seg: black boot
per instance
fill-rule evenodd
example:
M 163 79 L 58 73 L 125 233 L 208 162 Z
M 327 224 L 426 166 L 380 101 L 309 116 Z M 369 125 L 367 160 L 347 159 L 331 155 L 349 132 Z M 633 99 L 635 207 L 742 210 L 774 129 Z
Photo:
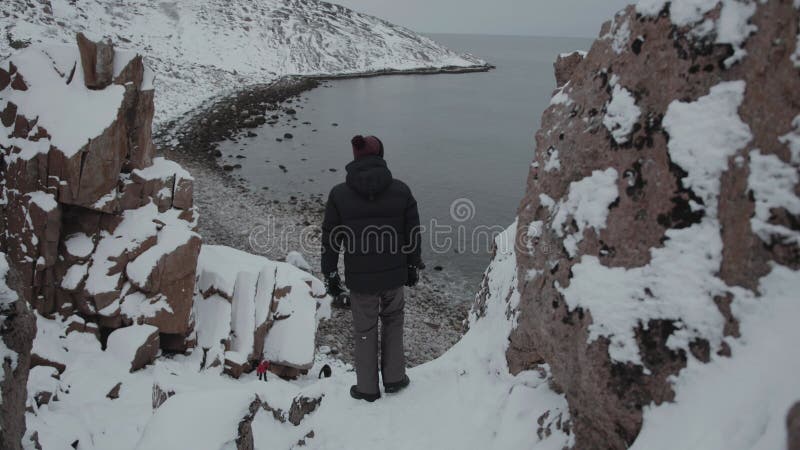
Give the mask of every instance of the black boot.
M 364 394 L 357 390 L 357 386 L 353 385 L 350 390 L 350 394 L 352 398 L 359 400 L 364 400 L 369 402 L 373 402 L 381 397 L 380 393 L 372 394 Z
M 404 389 L 410 384 L 410 380 L 408 376 L 404 374 L 404 378 L 400 381 L 392 383 L 384 383 L 384 388 L 386 393 L 396 393 Z

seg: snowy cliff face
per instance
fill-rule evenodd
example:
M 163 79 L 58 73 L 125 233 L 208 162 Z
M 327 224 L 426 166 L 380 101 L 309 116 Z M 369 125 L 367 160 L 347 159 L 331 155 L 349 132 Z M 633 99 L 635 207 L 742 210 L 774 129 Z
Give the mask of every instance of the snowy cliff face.
M 799 3 L 775 1 L 644 1 L 621 12 L 603 30 L 587 55 L 564 55 L 557 69 L 561 83 L 543 117 L 525 196 L 519 211 L 517 233 L 527 240 L 517 255 L 519 303 L 507 358 L 513 373 L 546 362 L 569 403 L 578 448 L 783 448 L 786 444 L 786 419 L 790 406 L 800 398 L 796 375 L 800 362 L 794 343 L 800 338 L 795 322 L 800 312 L 800 120 L 800 68 L 797 63 Z
M 0 251 L 0 448 L 12 450 L 20 449 L 22 438 L 26 430 L 24 412 L 27 397 L 26 385 L 29 369 L 31 344 L 36 331 L 35 321 L 24 299 L 20 298 L 8 284 L 11 283 L 9 273 L 11 269 L 4 253 Z
M 21 0 L 5 0 L 0 15 L 3 37 L 0 41 L 0 57 L 5 57 L 21 46 L 38 42 L 73 42 L 75 32 L 91 32 L 91 38 L 109 38 L 122 47 L 142 51 L 147 55 L 147 64 L 159 74 L 156 105 L 156 123 L 171 119 L 195 107 L 212 96 L 252 84 L 265 83 L 287 74 L 333 74 L 482 65 L 483 61 L 468 55 L 457 54 L 422 36 L 374 17 L 360 14 L 340 6 L 313 0 L 213 0 L 156 2 L 137 0 L 123 2 L 48 0 L 33 2 Z

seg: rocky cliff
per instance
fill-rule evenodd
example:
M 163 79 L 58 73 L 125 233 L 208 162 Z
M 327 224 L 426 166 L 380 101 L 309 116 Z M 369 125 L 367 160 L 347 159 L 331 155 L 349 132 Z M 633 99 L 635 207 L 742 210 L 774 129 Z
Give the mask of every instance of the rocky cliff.
M 800 285 L 800 63 L 798 44 L 798 4 L 785 1 L 644 1 L 621 12 L 603 28 L 588 54 L 563 55 L 555 66 L 559 84 L 535 138 L 537 150 L 518 215 L 517 287 L 520 299 L 506 357 L 513 374 L 546 363 L 552 371 L 553 385 L 567 396 L 577 449 L 629 448 L 638 437 L 646 415 L 659 411 L 658 405 L 689 403 L 678 388 L 716 373 L 718 386 L 728 386 L 761 361 L 776 371 L 790 372 L 798 363 L 796 355 L 760 360 L 753 348 L 784 348 L 793 328 L 780 315 L 797 314 L 796 292 Z M 773 375 L 769 382 L 754 375 L 739 398 L 761 383 L 774 383 L 757 397 L 759 404 L 776 398 L 770 418 L 784 424 L 789 405 L 800 395 L 784 375 Z M 710 388 L 693 401 L 718 402 L 718 417 L 702 416 L 707 425 L 726 416 L 724 396 L 716 398 Z M 690 435 L 692 427 L 687 425 L 671 436 Z M 785 442 L 786 432 L 773 431 Z M 772 329 L 770 338 L 759 327 Z M 749 364 L 735 365 L 753 356 Z
M 65 318 L 76 314 L 108 330 L 138 322 L 155 325 L 177 349 L 186 348 L 191 331 L 190 313 L 200 237 L 192 231 L 196 218 L 192 203 L 192 178 L 183 168 L 162 158 L 155 158 L 150 132 L 153 114 L 152 73 L 145 69 L 140 55 L 117 51 L 108 43 L 95 44 L 79 34 L 78 46 L 31 49 L 18 53 L 0 67 L 0 94 L 3 126 L 0 142 L 4 155 L 1 171 L 3 207 L 2 246 L 20 277 L 19 288 L 40 315 L 49 317 L 57 312 Z

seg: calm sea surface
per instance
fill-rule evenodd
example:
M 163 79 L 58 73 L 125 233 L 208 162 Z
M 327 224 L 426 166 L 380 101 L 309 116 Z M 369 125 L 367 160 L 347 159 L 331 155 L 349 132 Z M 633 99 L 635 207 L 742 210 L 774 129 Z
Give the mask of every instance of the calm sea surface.
M 441 276 L 466 292 L 474 292 L 490 259 L 487 233 L 501 230 L 513 222 L 524 188 L 535 145 L 533 137 L 555 86 L 553 64 L 558 54 L 578 49 L 587 50 L 592 41 L 587 39 L 461 35 L 431 35 L 434 39 L 456 50 L 472 53 L 496 65 L 498 69 L 485 73 L 426 76 L 403 75 L 335 81 L 302 95 L 309 100 L 289 105 L 297 110 L 297 120 L 281 119 L 278 124 L 254 130 L 258 136 L 220 145 L 226 164 L 235 161 L 244 165 L 239 174 L 258 188 L 269 186 L 268 195 L 281 199 L 300 194 L 327 194 L 333 185 L 344 180 L 344 167 L 352 158 L 349 140 L 355 134 L 373 134 L 381 138 L 386 147 L 386 159 L 393 174 L 411 187 L 418 201 L 423 223 L 436 233 L 426 233 L 423 256 L 429 267 L 440 266 L 444 269 L 434 276 Z M 290 132 L 294 138 L 276 142 Z M 236 155 L 244 155 L 246 159 L 235 159 Z

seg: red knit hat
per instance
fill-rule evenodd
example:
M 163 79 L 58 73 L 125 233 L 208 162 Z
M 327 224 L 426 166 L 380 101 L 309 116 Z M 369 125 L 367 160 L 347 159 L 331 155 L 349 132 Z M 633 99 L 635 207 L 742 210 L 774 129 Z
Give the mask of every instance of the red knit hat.
M 353 151 L 354 159 L 358 159 L 364 157 L 373 155 L 383 157 L 384 153 L 383 143 L 375 136 L 365 136 L 358 135 L 353 137 L 351 141 Z

